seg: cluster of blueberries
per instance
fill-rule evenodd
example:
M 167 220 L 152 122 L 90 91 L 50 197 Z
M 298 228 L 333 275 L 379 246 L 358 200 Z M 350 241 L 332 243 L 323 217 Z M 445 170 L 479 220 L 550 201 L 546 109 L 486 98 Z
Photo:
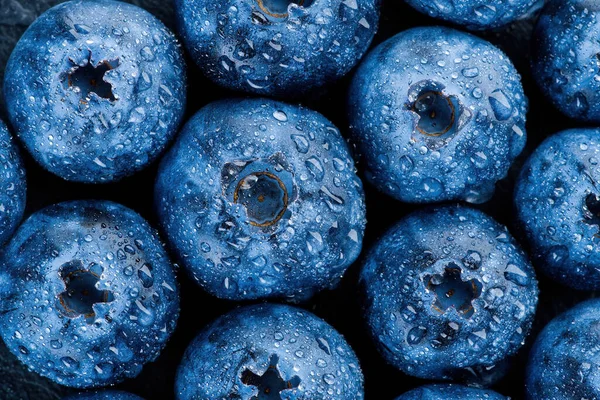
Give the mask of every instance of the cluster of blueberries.
M 33 213 L 23 223 L 27 182 L 22 160 L 6 125 L 0 121 L 0 335 L 8 348 L 26 367 L 61 385 L 86 391 L 69 400 L 140 400 L 136 395 L 114 391 L 93 391 L 139 375 L 144 365 L 156 359 L 175 329 L 179 313 L 179 288 L 170 254 L 205 291 L 221 299 L 262 302 L 234 309 L 204 328 L 190 344 L 176 373 L 175 396 L 180 400 L 363 400 L 363 374 L 357 356 L 342 336 L 322 319 L 297 306 L 324 289 L 334 288 L 361 253 L 366 224 L 365 194 L 353 158 L 360 159 L 365 179 L 378 190 L 404 203 L 435 204 L 407 215 L 373 245 L 364 258 L 359 283 L 365 325 L 384 360 L 409 376 L 449 383 L 428 384 L 400 396 L 397 400 L 500 400 L 506 397 L 484 388 L 503 378 L 511 358 L 526 342 L 539 300 L 535 270 L 574 290 L 600 291 L 600 128 L 565 130 L 546 139 L 523 165 L 513 194 L 517 223 L 527 241 L 528 255 L 502 224 L 467 204 L 486 203 L 525 147 L 528 104 L 517 69 L 501 50 L 475 35 L 444 26 L 407 29 L 368 51 L 379 22 L 380 0 L 174 0 L 179 34 L 190 56 L 207 77 L 224 88 L 264 96 L 222 100 L 206 105 L 180 128 L 186 107 L 186 68 L 183 52 L 174 34 L 146 10 L 118 0 L 69 0 L 50 9 L 33 23 L 18 42 L 6 67 L 3 92 L 9 124 L 25 150 L 45 169 L 67 181 L 94 184 L 115 182 L 138 172 L 160 158 L 153 200 L 166 246 L 155 229 L 133 210 L 106 200 L 82 200 L 59 203 Z M 468 30 L 487 31 L 539 14 L 530 59 L 539 88 L 561 113 L 583 123 L 600 125 L 600 2 L 591 0 L 482 0 L 405 0 L 415 9 Z M 547 324 L 534 343 L 527 368 L 526 393 L 530 400 L 600 400 L 600 299 L 582 303 Z M 319 112 L 279 100 L 296 100 L 340 79 L 357 65 L 348 93 L 349 141 Z

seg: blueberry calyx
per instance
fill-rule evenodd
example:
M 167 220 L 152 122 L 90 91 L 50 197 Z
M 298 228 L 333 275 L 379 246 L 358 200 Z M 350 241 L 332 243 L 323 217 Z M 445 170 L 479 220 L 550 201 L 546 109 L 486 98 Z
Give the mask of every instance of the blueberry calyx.
M 241 203 L 245 208 L 250 224 L 259 227 L 267 227 L 276 224 L 284 215 L 288 205 L 288 192 L 283 182 L 275 174 L 265 171 L 250 173 L 239 181 L 234 192 L 234 203 Z
M 258 395 L 251 398 L 251 400 L 281 400 L 280 391 L 296 388 L 299 386 L 301 380 L 298 376 L 294 376 L 290 380 L 286 381 L 282 378 L 277 366 L 279 359 L 277 355 L 273 354 L 270 358 L 269 368 L 260 376 L 246 368 L 242 374 L 241 379 L 244 384 L 248 386 L 255 386 L 258 390 Z
M 87 62 L 83 65 L 77 65 L 66 75 L 66 81 L 68 88 L 72 88 L 79 92 L 81 96 L 81 103 L 86 104 L 91 100 L 92 92 L 102 99 L 106 99 L 112 102 L 116 101 L 117 99 L 113 92 L 113 88 L 111 84 L 104 79 L 107 72 L 119 66 L 118 58 L 112 61 L 104 60 L 95 65 L 92 62 L 92 54 L 90 51 Z M 75 64 L 73 60 L 70 61 Z
M 427 290 L 435 294 L 435 300 L 431 308 L 443 315 L 448 309 L 453 308 L 458 312 L 468 319 L 474 314 L 475 310 L 472 302 L 481 295 L 482 284 L 478 280 L 474 279 L 467 281 L 462 280 L 461 276 L 462 272 L 461 268 L 452 262 L 446 266 L 442 275 L 437 274 L 432 276 L 426 276 L 425 279 Z
M 595 225 L 600 227 L 600 197 L 593 193 L 589 193 L 585 198 L 583 208 L 584 222 L 589 225 Z M 600 238 L 600 231 L 593 236 L 596 238 Z
M 65 285 L 65 290 L 57 296 L 64 316 L 72 319 L 81 316 L 85 318 L 87 323 L 93 323 L 96 315 L 93 306 L 97 303 L 108 303 L 114 301 L 114 294 L 110 291 L 97 289 L 96 285 L 103 271 L 101 267 L 96 264 L 92 264 L 88 269 L 84 269 L 82 261 L 74 260 L 63 265 L 59 274 Z
M 277 18 L 286 18 L 289 16 L 288 9 L 291 4 L 296 4 L 297 6 L 307 8 L 312 4 L 313 0 L 256 0 L 259 7 L 263 12 L 272 17 Z
M 419 117 L 416 129 L 421 133 L 428 136 L 440 136 L 449 132 L 455 126 L 455 107 L 450 98 L 446 96 L 442 93 L 437 91 L 426 90 L 419 94 L 417 99 L 412 106 L 412 111 L 416 113 Z

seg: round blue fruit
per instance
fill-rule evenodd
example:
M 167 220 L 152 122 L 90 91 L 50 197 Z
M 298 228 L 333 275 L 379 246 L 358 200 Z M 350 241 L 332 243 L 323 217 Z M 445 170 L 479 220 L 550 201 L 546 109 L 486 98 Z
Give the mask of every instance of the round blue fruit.
M 526 391 L 528 400 L 548 399 L 555 400 L 588 399 L 595 399 L 600 398 L 600 371 L 598 367 L 600 363 L 600 337 L 597 332 L 600 324 L 600 299 L 593 299 L 580 304 L 557 317 L 548 324 L 538 336 L 531 351 L 526 376 Z
M 600 233 L 600 189 L 596 186 L 600 179 L 600 172 L 598 165 L 600 158 L 600 129 L 576 129 L 561 132 L 546 139 L 533 153 L 523 167 L 515 187 L 515 200 L 517 220 L 529 241 L 532 249 L 532 257 L 537 268 L 555 280 L 573 288 L 585 290 L 600 290 L 600 251 L 598 244 Z
M 11 236 L 22 219 L 25 207 L 26 199 L 26 176 L 22 161 L 17 147 L 5 124 L 0 119 L 0 229 L 0 245 L 4 244 Z
M 528 104 L 517 72 L 506 55 L 489 43 L 472 35 L 447 28 L 431 27 L 412 29 L 398 34 L 375 48 L 365 59 L 357 71 L 350 88 L 348 114 L 354 139 L 366 163 L 366 177 L 378 189 L 399 200 L 414 203 L 424 203 L 451 200 L 463 200 L 473 203 L 481 203 L 490 199 L 494 192 L 496 182 L 506 176 L 512 162 L 522 150 L 526 142 L 525 121 Z
M 507 356 L 514 354 L 522 345 L 530 329 L 537 303 L 538 291 L 534 271 L 526 256 L 507 230 L 482 212 L 462 206 L 442 206 L 418 211 L 404 218 L 383 237 L 368 254 L 360 279 L 360 285 L 364 294 L 364 306 L 367 325 L 382 355 L 389 363 L 410 375 L 427 379 L 462 379 L 475 373 L 481 375 L 483 381 Z
M 509 400 L 510 398 L 501 395 L 493 391 L 469 387 L 453 384 L 433 384 L 431 385 L 426 385 L 410 391 L 400 396 L 395 400 Z
M 108 391 L 95 392 L 83 393 L 76 395 L 70 396 L 63 399 L 64 400 L 144 400 L 138 396 L 128 393 L 121 391 L 106 390 Z
M 367 50 L 378 26 L 380 0 L 229 0 L 216 2 L 207 0 L 176 0 L 176 10 L 180 34 L 193 59 L 210 79 L 227 88 L 265 95 L 295 97 L 317 87 L 333 82 L 350 71 Z
M 304 310 L 284 305 L 266 304 L 241 308 L 219 318 L 200 333 L 189 346 L 178 369 L 176 380 L 176 398 L 180 400 L 213 399 L 265 400 L 286 399 L 356 400 L 363 399 L 363 378 L 357 357 L 342 336 L 323 320 Z
M 554 0 L 548 2 L 539 19 L 534 34 L 532 49 L 532 72 L 541 90 L 561 112 L 568 116 L 579 120 L 600 123 L 600 42 L 600 2 L 587 0 Z
M 30 369 L 63 385 L 80 388 L 102 387 L 139 374 L 144 364 L 156 358 L 175 328 L 179 309 L 178 287 L 172 265 L 155 231 L 135 212 L 116 203 L 90 200 L 61 203 L 36 212 L 21 225 L 5 249 L 0 272 L 0 335 L 10 350 Z
M 7 112 L 17 135 L 34 158 L 47 170 L 67 180 L 94 183 L 115 181 L 141 170 L 159 155 L 176 132 L 184 113 L 186 88 L 184 60 L 175 38 L 161 22 L 147 12 L 133 5 L 113 0 L 74 0 L 56 6 L 42 15 L 29 27 L 16 46 L 6 67 L 4 89 Z
M 304 300 L 319 290 L 335 286 L 349 266 L 360 254 L 365 224 L 364 193 L 346 143 L 335 126 L 321 115 L 305 108 L 263 99 L 233 99 L 212 103 L 200 110 L 186 125 L 173 146 L 160 165 L 155 191 L 155 197 L 159 218 L 169 241 L 178 257 L 197 282 L 215 296 L 230 299 L 251 299 L 271 297 L 285 297 L 290 300 Z
M 461 0 L 457 1 L 449 0 L 439 0 L 435 1 L 419 0 L 406 0 L 407 3 L 419 11 L 430 16 L 461 25 L 473 30 L 483 30 L 501 27 L 517 20 L 528 17 L 540 8 L 544 4 L 544 0 Z

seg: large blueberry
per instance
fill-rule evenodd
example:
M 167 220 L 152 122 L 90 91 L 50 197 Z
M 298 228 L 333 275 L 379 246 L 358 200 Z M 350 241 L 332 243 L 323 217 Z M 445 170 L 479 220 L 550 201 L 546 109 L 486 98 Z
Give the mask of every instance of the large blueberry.
M 473 30 L 482 30 L 500 27 L 530 15 L 544 5 L 544 0 L 460 0 L 456 1 L 452 0 L 439 0 L 435 1 L 427 0 L 406 0 L 407 3 L 419 11 L 434 17 L 461 25 Z
M 532 247 L 532 254 L 536 267 L 549 276 L 564 284 L 577 289 L 594 290 L 600 289 L 600 249 L 598 245 L 600 238 L 600 170 L 598 166 L 600 159 L 600 129 L 577 129 L 564 131 L 549 137 L 537 148 L 524 165 L 515 188 L 515 200 L 518 222 L 523 229 Z
M 444 206 L 418 211 L 404 218 L 379 241 L 367 256 L 360 280 L 365 299 L 366 320 L 373 338 L 386 360 L 409 375 L 433 379 L 462 379 L 474 373 L 486 375 L 500 362 L 520 348 L 530 329 L 537 302 L 538 289 L 534 271 L 523 252 L 505 228 L 481 212 L 464 206 Z
M 335 126 L 318 113 L 304 108 L 264 99 L 219 101 L 204 107 L 186 124 L 177 141 L 161 163 L 155 191 L 155 199 L 160 220 L 175 252 L 197 282 L 214 295 L 230 299 L 248 299 L 270 297 L 286 297 L 297 300 L 309 297 L 317 291 L 335 285 L 348 267 L 360 254 L 365 223 L 365 210 L 362 185 L 355 173 L 355 168 L 346 143 Z
M 61 203 L 36 212 L 21 225 L 5 249 L 0 272 L 0 334 L 11 351 L 32 370 L 63 385 L 82 388 L 105 386 L 139 374 L 144 364 L 156 358 L 175 328 L 179 308 L 178 289 L 171 263 L 154 230 L 135 212 L 116 203 L 90 200 Z
M 531 400 L 547 399 L 551 400 L 600 399 L 600 334 L 598 330 L 600 325 L 600 299 L 594 299 L 580 304 L 551 321 L 538 336 L 531 351 L 526 376 L 526 386 L 527 398 Z
M 67 397 L 62 400 L 144 400 L 138 396 L 128 393 L 121 391 L 106 390 L 108 391 L 94 392 L 84 393 Z
M 307 311 L 284 305 L 265 304 L 238 309 L 219 318 L 200 333 L 188 347 L 177 373 L 176 384 L 176 396 L 178 400 L 214 399 L 263 400 L 295 400 L 308 399 L 331 400 L 354 400 L 363 399 L 363 378 L 359 363 L 353 351 L 339 333 L 324 321 Z
M 535 30 L 532 48 L 532 62 L 533 74 L 540 88 L 561 112 L 570 117 L 585 121 L 600 122 L 600 40 L 600 2 L 592 0 L 550 0 L 544 9 L 539 19 Z
M 432 385 L 426 385 L 410 391 L 400 396 L 395 400 L 509 400 L 510 398 L 501 395 L 495 392 L 488 390 L 466 387 L 466 386 L 451 384 L 434 384 Z
M 487 201 L 494 193 L 495 183 L 506 175 L 513 160 L 522 150 L 526 141 L 525 120 L 528 104 L 517 72 L 506 55 L 489 43 L 472 35 L 447 28 L 430 27 L 412 29 L 398 34 L 374 49 L 360 66 L 351 85 L 349 96 L 349 118 L 353 135 L 366 162 L 366 176 L 378 189 L 402 201 L 418 203 L 458 200 L 479 203 Z
M 179 30 L 192 57 L 209 78 L 225 87 L 267 95 L 294 97 L 309 90 L 331 82 L 346 74 L 357 63 L 369 46 L 378 26 L 379 0 L 225 0 L 221 1 L 201 0 L 176 0 L 176 8 Z
M 176 132 L 184 111 L 186 90 L 184 60 L 174 37 L 161 22 L 147 12 L 133 5 L 112 0 L 74 0 L 54 7 L 38 18 L 23 35 L 10 57 L 5 74 L 4 93 L 10 121 L 27 149 L 42 166 L 65 179 L 80 182 L 109 182 L 130 175 L 146 166 L 159 155 Z
M 25 207 L 26 193 L 26 181 L 25 172 L 19 152 L 5 124 L 0 119 L 0 245 L 5 243 L 10 237 L 18 225 L 22 218 Z

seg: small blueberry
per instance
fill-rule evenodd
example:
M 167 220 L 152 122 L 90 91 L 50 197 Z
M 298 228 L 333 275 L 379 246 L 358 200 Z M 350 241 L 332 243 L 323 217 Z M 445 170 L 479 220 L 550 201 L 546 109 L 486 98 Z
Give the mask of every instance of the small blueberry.
M 222 316 L 202 331 L 188 347 L 178 370 L 176 380 L 176 399 L 181 400 L 214 399 L 262 400 L 279 400 L 283 399 L 356 400 L 363 399 L 363 378 L 359 363 L 353 351 L 340 334 L 324 321 L 309 312 L 285 305 L 266 304 L 241 308 Z
M 31 154 L 45 169 L 67 180 L 93 183 L 114 181 L 130 175 L 146 166 L 159 155 L 176 132 L 182 118 L 185 106 L 185 68 L 182 54 L 172 33 L 156 18 L 139 7 L 113 0 L 74 0 L 55 6 L 37 19 L 24 34 L 14 49 L 5 71 L 4 93 L 8 115 L 17 135 Z
M 550 0 L 539 18 L 534 34 L 532 49 L 532 63 L 533 75 L 542 91 L 562 113 L 572 118 L 596 123 L 600 123 L 600 41 L 600 2 L 589 0 Z
M 443 206 L 418 211 L 404 218 L 382 238 L 368 254 L 360 279 L 365 302 L 364 306 L 367 324 L 380 351 L 387 361 L 407 374 L 426 379 L 464 379 L 464 375 L 481 374 L 483 378 L 508 356 L 513 354 L 522 346 L 531 326 L 537 302 L 538 290 L 533 268 L 506 228 L 479 211 L 462 206 Z
M 26 177 L 19 151 L 12 138 L 5 124 L 0 119 L 0 171 L 3 171 L 0 175 L 0 245 L 5 243 L 10 237 L 22 219 L 25 207 L 26 197 Z
M 175 328 L 179 307 L 178 288 L 172 266 L 154 230 L 136 212 L 112 202 L 87 200 L 61 203 L 36 212 L 21 225 L 5 249 L 0 272 L 0 335 L 12 353 L 32 370 L 63 385 L 81 388 L 98 387 L 116 383 L 139 374 L 144 364 L 156 358 Z
M 214 102 L 200 110 L 186 125 L 174 145 L 160 165 L 155 191 L 155 199 L 159 217 L 167 237 L 178 257 L 197 282 L 215 296 L 230 299 L 252 299 L 270 297 L 286 297 L 291 300 L 301 300 L 311 296 L 318 290 L 335 286 L 345 271 L 360 254 L 365 224 L 365 210 L 363 190 L 347 145 L 337 128 L 320 114 L 305 108 L 263 99 L 234 100 Z
M 509 398 L 492 391 L 453 384 L 433 384 L 420 387 L 410 391 L 400 396 L 395 400 L 509 400 Z
M 600 241 L 600 189 L 596 186 L 600 179 L 600 172 L 598 165 L 600 158 L 600 129 L 575 129 L 561 132 L 548 138 L 537 148 L 524 165 L 516 184 L 515 193 L 516 214 L 519 225 L 523 230 L 531 246 L 534 263 L 542 272 L 559 282 L 576 289 L 589 290 L 600 290 L 600 249 L 597 245 Z
M 375 48 L 361 64 L 352 82 L 349 94 L 349 117 L 354 138 L 366 163 L 366 176 L 378 189 L 399 200 L 414 203 L 438 202 L 448 200 L 465 200 L 472 203 L 481 203 L 490 199 L 494 192 L 496 182 L 505 177 L 513 160 L 522 151 L 526 141 L 525 120 L 528 104 L 522 88 L 519 75 L 506 55 L 489 43 L 472 35 L 447 28 L 429 27 L 412 29 L 398 34 Z
M 66 397 L 61 400 L 144 400 L 138 396 L 128 393 L 121 391 L 106 390 L 108 391 L 95 392 L 83 393 L 76 395 Z
M 553 400 L 596 399 L 600 398 L 600 354 L 598 350 L 600 346 L 600 336 L 597 331 L 600 324 L 600 299 L 594 299 L 582 303 L 557 317 L 548 324 L 538 336 L 532 348 L 526 374 L 526 391 L 528 400 Z
M 406 0 L 407 3 L 419 11 L 430 16 L 461 25 L 473 30 L 483 30 L 501 27 L 522 18 L 526 18 L 542 7 L 545 0 L 460 0 L 456 1 L 452 0 L 438 0 L 434 1 L 426 0 Z
M 175 0 L 179 29 L 183 40 L 192 57 L 209 78 L 227 88 L 266 95 L 294 97 L 309 90 L 332 82 L 344 75 L 354 66 L 367 50 L 378 26 L 380 0 L 225 0 L 218 2 L 207 0 Z

